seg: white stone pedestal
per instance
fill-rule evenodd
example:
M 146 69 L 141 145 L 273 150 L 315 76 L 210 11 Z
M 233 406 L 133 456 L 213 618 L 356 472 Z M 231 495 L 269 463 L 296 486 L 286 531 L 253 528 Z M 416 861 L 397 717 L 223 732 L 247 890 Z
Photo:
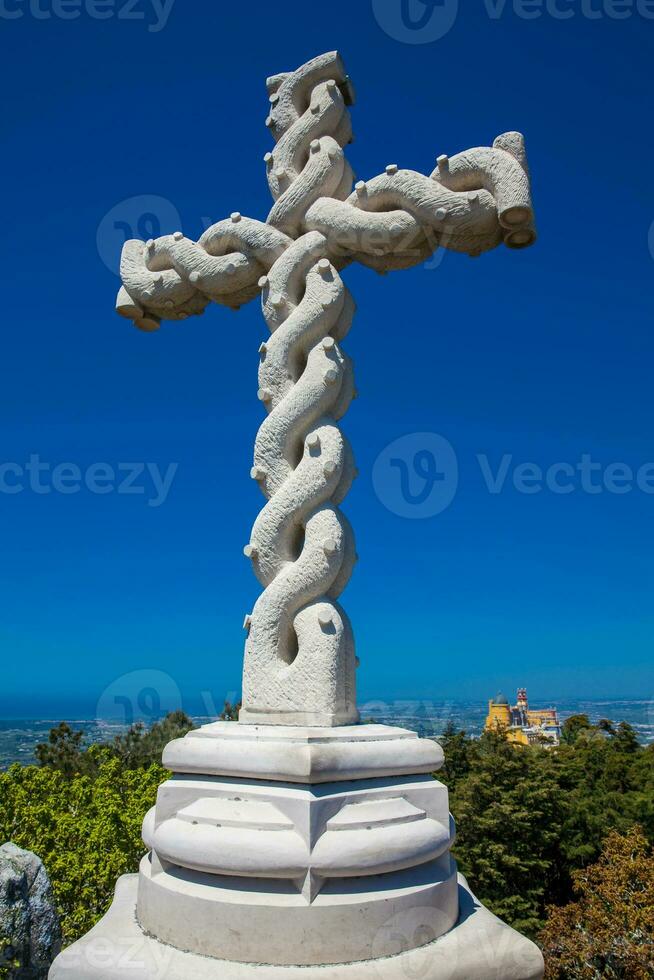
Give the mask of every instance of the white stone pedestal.
M 168 745 L 163 759 L 174 775 L 160 787 L 157 803 L 144 821 L 144 839 L 151 852 L 143 859 L 139 874 L 120 880 L 112 909 L 91 933 L 60 956 L 51 969 L 50 980 L 90 980 L 131 977 L 135 980 L 190 980 L 194 978 L 308 980 L 396 980 L 403 977 L 422 980 L 534 980 L 542 976 L 542 957 L 534 945 L 501 923 L 474 900 L 449 854 L 454 838 L 446 787 L 430 775 L 443 764 L 440 746 L 405 730 L 372 725 L 331 729 L 257 726 L 216 722 Z

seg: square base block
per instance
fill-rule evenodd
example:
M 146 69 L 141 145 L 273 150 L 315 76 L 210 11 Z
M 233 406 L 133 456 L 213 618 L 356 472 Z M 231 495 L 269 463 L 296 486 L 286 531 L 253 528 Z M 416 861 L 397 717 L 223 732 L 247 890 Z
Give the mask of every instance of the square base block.
M 425 935 L 425 944 L 408 952 L 402 950 L 415 941 L 411 916 L 394 916 L 386 923 L 379 936 L 379 957 L 368 961 L 308 967 L 278 966 L 238 963 L 183 952 L 153 939 L 141 931 L 136 918 L 137 875 L 119 878 L 114 901 L 109 911 L 90 933 L 59 956 L 50 970 L 49 980 L 205 980 L 416 980 L 542 980 L 544 959 L 537 947 L 488 912 L 471 893 L 463 876 L 458 877 L 460 913 L 457 924 L 448 932 L 431 943 Z

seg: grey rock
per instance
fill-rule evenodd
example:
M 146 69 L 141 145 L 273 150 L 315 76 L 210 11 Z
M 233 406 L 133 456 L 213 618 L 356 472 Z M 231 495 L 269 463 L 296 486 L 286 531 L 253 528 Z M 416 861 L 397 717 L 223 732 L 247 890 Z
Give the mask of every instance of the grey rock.
M 50 965 L 61 949 L 61 930 L 51 886 L 43 863 L 36 855 L 7 842 L 0 849 L 0 976 L 9 980 L 46 980 Z

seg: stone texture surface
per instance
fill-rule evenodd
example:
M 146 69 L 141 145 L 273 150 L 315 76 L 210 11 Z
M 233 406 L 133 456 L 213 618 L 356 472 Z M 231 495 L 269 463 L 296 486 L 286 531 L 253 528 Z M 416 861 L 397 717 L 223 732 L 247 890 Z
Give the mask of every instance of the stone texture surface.
M 33 853 L 21 849 L 11 843 L 6 843 L 0 849 L 0 966 L 15 962 L 19 964 L 18 968 L 9 971 L 9 977 L 16 980 L 45 980 L 50 966 L 61 947 L 61 931 L 50 883 L 41 860 Z
M 413 950 L 406 949 L 415 935 L 416 922 L 410 913 L 391 916 L 379 934 L 376 948 L 379 954 L 375 960 L 322 966 L 279 966 L 226 961 L 183 952 L 145 935 L 137 925 L 136 914 L 137 876 L 126 876 L 119 880 L 113 905 L 102 921 L 81 941 L 64 952 L 51 969 L 50 980 L 162 980 L 416 980 L 541 980 L 543 973 L 542 955 L 535 945 L 510 929 L 480 905 L 460 875 L 458 882 L 459 916 L 454 928 L 437 939 L 431 941 L 429 933 L 423 934 L 424 944 Z M 283 919 L 278 919 L 278 931 L 284 931 Z

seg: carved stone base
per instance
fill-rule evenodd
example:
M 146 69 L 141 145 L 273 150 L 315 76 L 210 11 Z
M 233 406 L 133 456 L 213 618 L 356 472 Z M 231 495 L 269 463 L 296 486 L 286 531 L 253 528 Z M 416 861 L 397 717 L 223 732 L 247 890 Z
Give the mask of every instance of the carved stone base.
M 431 775 L 442 763 L 442 751 L 437 744 L 400 729 L 379 726 L 309 729 L 218 723 L 193 732 L 165 748 L 164 762 L 175 774 L 160 787 L 156 804 L 144 820 L 143 838 L 151 852 L 142 860 L 136 896 L 132 878 L 121 883 L 113 909 L 91 934 L 58 959 L 50 976 L 55 980 L 129 976 L 137 980 L 218 977 L 229 980 L 253 977 L 307 980 L 353 980 L 410 978 L 528 980 L 542 974 L 542 960 L 536 948 L 475 904 L 458 877 L 450 851 L 455 840 L 446 787 Z M 118 946 L 128 939 L 144 963 L 135 970 L 110 957 L 98 971 L 91 961 L 98 951 L 98 936 Z
M 178 948 L 224 959 L 285 965 L 313 965 L 373 958 L 389 917 L 411 915 L 416 936 L 433 938 L 449 930 L 458 917 L 456 869 L 449 852 L 453 839 L 446 788 L 428 775 L 308 786 L 210 778 L 175 778 L 162 786 L 156 810 L 148 820 L 143 836 L 153 852 L 141 864 L 138 898 L 138 919 L 144 931 Z

